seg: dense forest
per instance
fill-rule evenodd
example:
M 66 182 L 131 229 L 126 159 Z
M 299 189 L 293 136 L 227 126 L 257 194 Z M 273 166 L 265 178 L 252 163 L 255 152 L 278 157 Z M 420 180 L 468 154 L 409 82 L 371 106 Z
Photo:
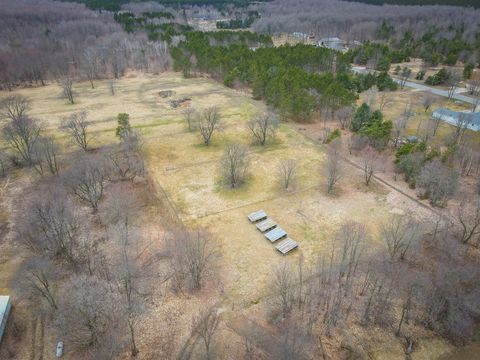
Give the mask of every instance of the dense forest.
M 457 7 L 448 7 L 436 5 L 420 6 L 407 6 L 385 5 L 381 7 L 363 3 L 334 0 L 298 0 L 293 2 L 288 0 L 278 0 L 259 5 L 259 10 L 263 16 L 253 24 L 253 30 L 273 34 L 299 31 L 307 33 L 313 33 L 321 37 L 336 36 L 348 41 L 364 41 L 376 39 L 379 25 L 384 20 L 395 29 L 396 34 L 402 34 L 409 30 L 417 37 L 421 36 L 433 28 L 447 29 L 451 26 L 456 27 L 463 26 L 465 39 L 471 42 L 478 30 L 478 20 L 480 16 L 480 10 Z
M 12 294 L 13 310 L 0 352 L 0 359 L 51 358 L 57 341 L 65 342 L 65 359 L 247 359 L 430 358 L 477 339 L 480 314 L 480 154 L 478 137 L 467 129 L 470 116 L 463 112 L 455 126 L 446 126 L 430 115 L 438 106 L 461 106 L 423 91 L 412 91 L 389 77 L 390 64 L 418 56 L 431 65 L 468 61 L 470 77 L 477 70 L 480 41 L 478 10 L 436 6 L 420 7 L 377 6 L 333 0 L 279 0 L 242 10 L 244 16 L 254 9 L 262 16 L 253 23 L 258 31 L 196 31 L 187 21 L 191 12 L 203 19 L 205 7 L 178 8 L 177 4 L 232 4 L 221 0 L 164 0 L 126 4 L 125 0 L 61 2 L 50 0 L 3 0 L 0 9 L 0 273 L 14 261 L 11 278 L 0 277 L 0 290 Z M 296 254 L 281 256 L 268 240 L 247 219 L 248 208 L 256 211 L 262 205 L 299 244 Z M 305 44 L 273 46 L 272 33 L 293 31 L 366 40 L 347 53 Z M 442 69 L 425 79 L 434 86 L 449 78 L 448 70 Z M 371 65 L 377 72 L 353 75 L 351 62 Z M 398 66 L 399 81 L 414 76 Z M 240 22 L 227 22 L 224 27 L 244 27 L 245 16 Z
M 351 1 L 360 2 L 375 5 L 393 4 L 396 5 L 439 5 L 460 6 L 480 8 L 480 3 L 476 0 L 348 0 Z
M 172 6 L 191 5 L 201 5 L 212 6 L 220 8 L 230 4 L 239 7 L 243 7 L 248 5 L 253 1 L 249 0 L 154 0 L 159 4 Z M 128 4 L 131 1 L 127 0 L 62 0 L 65 1 L 73 1 L 86 4 L 89 8 L 94 9 L 103 9 L 111 11 L 117 11 L 121 9 L 122 5 Z M 148 0 L 143 0 L 144 2 L 148 2 Z M 269 1 L 267 0 L 259 0 L 262 1 Z
M 228 86 L 232 86 L 236 83 L 247 84 L 252 87 L 254 96 L 259 99 L 265 99 L 267 103 L 277 108 L 283 117 L 304 120 L 308 119 L 317 107 L 321 96 L 323 103 L 338 101 L 338 104 L 331 104 L 335 111 L 342 106 L 351 105 L 355 99 L 355 94 L 346 87 L 339 77 L 332 76 L 332 71 L 335 64 L 340 75 L 349 70 L 349 63 L 339 55 L 335 63 L 335 54 L 329 50 L 300 45 L 293 47 L 288 47 L 273 48 L 269 47 L 252 50 L 246 45 L 233 44 L 229 46 L 210 46 L 208 35 L 200 33 L 187 33 L 185 42 L 180 43 L 178 48 L 172 49 L 172 56 L 174 60 L 174 69 L 181 71 L 188 76 L 192 70 L 207 72 L 220 79 Z M 325 73 L 320 75 L 313 72 L 317 70 Z M 195 66 L 192 59 L 195 58 Z
M 446 28 L 434 27 L 429 29 L 424 33 L 419 35 L 409 30 L 402 33 L 396 32 L 394 27 L 385 21 L 378 27 L 375 37 L 382 42 L 367 42 L 361 46 L 349 51 L 351 61 L 360 64 L 367 65 L 381 71 L 387 71 L 390 67 L 391 63 L 400 63 L 408 60 L 413 57 L 417 58 L 421 58 L 426 66 L 437 66 L 441 64 L 451 66 L 455 65 L 459 61 L 474 66 L 479 63 L 480 55 L 480 31 L 474 37 L 468 36 L 462 26 Z

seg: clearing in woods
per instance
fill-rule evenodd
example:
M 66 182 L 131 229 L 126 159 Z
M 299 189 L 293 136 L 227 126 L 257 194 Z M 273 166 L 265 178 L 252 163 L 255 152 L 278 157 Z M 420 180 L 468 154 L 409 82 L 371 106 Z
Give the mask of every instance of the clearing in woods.
M 206 227 L 219 239 L 226 266 L 226 288 L 229 300 L 248 307 L 264 295 L 273 270 L 284 259 L 247 219 L 248 212 L 264 209 L 299 245 L 299 250 L 287 256 L 291 260 L 296 260 L 301 253 L 308 264 L 318 259 L 319 254 L 330 249 L 332 238 L 341 223 L 347 220 L 356 220 L 368 225 L 374 235 L 371 249 L 384 245 L 377 239 L 377 225 L 391 212 L 397 212 L 409 200 L 393 201 L 388 190 L 377 184 L 366 189 L 362 184 L 362 174 L 352 167 L 345 165 L 345 172 L 336 196 L 327 196 L 321 168 L 325 158 L 323 148 L 297 132 L 287 124 L 281 124 L 275 140 L 264 146 L 254 145 L 245 123 L 254 116 L 267 110 L 262 102 L 253 100 L 249 94 L 227 88 L 213 80 L 204 78 L 186 79 L 175 73 L 152 75 L 133 73 L 115 82 L 115 95 L 111 96 L 108 81 L 97 82 L 93 90 L 87 82 L 75 84 L 76 100 L 72 106 L 59 97 L 60 90 L 56 85 L 15 91 L 32 99 L 31 115 L 44 121 L 47 130 L 66 142 L 66 136 L 58 130 L 62 118 L 73 111 L 86 110 L 94 135 L 93 146 L 115 141 L 116 115 L 122 112 L 130 113 L 131 125 L 142 133 L 149 174 L 158 188 L 164 190 L 180 219 L 190 227 Z M 233 141 L 249 146 L 250 175 L 246 184 L 237 190 L 228 189 L 222 184 L 219 174 L 219 161 L 225 144 Z M 200 111 L 208 106 L 219 106 L 222 119 L 220 132 L 214 134 L 211 146 L 204 146 L 198 132 L 188 132 L 182 117 L 184 107 L 172 108 L 169 101 L 184 97 L 192 99 L 189 105 Z M 280 160 L 290 158 L 298 160 L 298 178 L 293 190 L 288 192 L 281 189 L 278 179 L 278 167 Z M 172 97 L 162 97 L 164 90 L 173 90 Z
M 323 147 L 296 131 L 294 126 L 283 122 L 275 139 L 263 147 L 253 144 L 246 123 L 250 118 L 267 110 L 264 103 L 252 99 L 249 93 L 229 89 L 211 79 L 204 78 L 184 79 L 180 74 L 168 73 L 153 75 L 132 73 L 115 82 L 115 95 L 111 95 L 108 81 L 97 82 L 93 90 L 87 82 L 75 84 L 76 102 L 72 106 L 60 97 L 60 88 L 55 85 L 14 91 L 29 97 L 32 101 L 31 115 L 44 121 L 46 130 L 66 144 L 67 138 L 59 129 L 62 118 L 75 111 L 87 110 L 94 138 L 92 146 L 114 142 L 118 113 L 129 113 L 132 126 L 142 133 L 149 175 L 160 193 L 165 193 L 181 221 L 191 227 L 206 227 L 218 238 L 223 258 L 224 304 L 226 309 L 232 308 L 256 311 L 257 306 L 262 306 L 275 268 L 286 258 L 297 262 L 301 255 L 307 264 L 315 263 L 320 254 L 329 252 L 336 232 L 342 222 L 349 220 L 361 221 L 370 228 L 372 235 L 367 251 L 374 251 L 383 245 L 378 236 L 378 226 L 391 212 L 418 211 L 419 216 L 425 215 L 425 209 L 420 209 L 411 201 L 376 183 L 367 188 L 362 184 L 362 175 L 359 170 L 347 165 L 336 195 L 327 197 L 325 180 L 321 170 L 325 157 Z M 234 141 L 248 146 L 250 167 L 247 183 L 239 189 L 231 190 L 223 185 L 219 175 L 219 161 L 226 143 Z M 200 111 L 210 106 L 217 106 L 221 114 L 221 131 L 214 134 L 211 146 L 204 146 L 199 132 L 188 132 L 182 116 L 185 107 L 172 108 L 170 100 L 191 98 L 189 105 Z M 299 243 L 299 249 L 283 257 L 246 217 L 248 213 L 264 209 L 286 231 L 288 236 Z M 281 189 L 278 179 L 279 160 L 290 158 L 298 160 L 298 177 L 293 189 L 288 192 Z M 174 91 L 171 97 L 162 96 L 166 90 Z M 0 288 L 9 286 L 5 283 L 0 283 Z

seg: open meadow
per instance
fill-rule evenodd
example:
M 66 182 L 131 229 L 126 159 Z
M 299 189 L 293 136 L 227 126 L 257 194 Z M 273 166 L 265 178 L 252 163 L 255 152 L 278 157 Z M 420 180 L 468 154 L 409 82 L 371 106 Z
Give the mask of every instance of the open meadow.
M 170 73 L 153 76 L 132 73 L 117 81 L 115 95 L 111 95 L 107 82 L 99 82 L 93 90 L 87 82 L 75 85 L 76 101 L 74 105 L 67 104 L 59 97 L 60 89 L 53 85 L 43 88 L 24 89 L 17 91 L 32 100 L 32 115 L 44 121 L 49 132 L 66 141 L 65 135 L 59 131 L 61 119 L 72 111 L 87 110 L 95 145 L 115 142 L 116 115 L 122 112 L 130 113 L 131 125 L 142 133 L 149 175 L 161 193 L 165 192 L 174 210 L 184 224 L 193 227 L 206 227 L 220 240 L 221 248 L 228 270 L 228 288 L 232 289 L 233 298 L 240 299 L 247 304 L 255 302 L 265 288 L 273 269 L 284 259 L 247 219 L 247 213 L 263 209 L 286 230 L 289 235 L 300 244 L 300 250 L 286 257 L 292 260 L 302 255 L 309 264 L 316 261 L 319 255 L 329 250 L 333 235 L 343 221 L 353 220 L 372 225 L 372 232 L 376 233 L 376 226 L 390 211 L 399 211 L 386 202 L 388 191 L 379 185 L 367 190 L 361 188 L 361 172 L 349 167 L 336 196 L 327 196 L 321 168 L 325 157 L 323 148 L 297 132 L 287 124 L 281 125 L 275 139 L 265 146 L 254 145 L 246 125 L 247 121 L 267 110 L 262 102 L 254 100 L 247 94 L 227 88 L 209 79 L 184 79 L 179 75 Z M 191 98 L 189 105 L 198 110 L 211 106 L 218 106 L 221 114 L 221 131 L 213 135 L 212 145 L 205 147 L 198 131 L 189 132 L 182 117 L 185 107 L 171 108 L 169 101 L 176 98 Z M 249 175 L 246 185 L 233 190 L 222 184 L 219 168 L 219 161 L 226 143 L 235 141 L 249 146 Z M 291 192 L 283 190 L 279 184 L 278 165 L 280 159 L 293 158 L 299 162 L 298 179 Z M 167 90 L 174 91 L 171 97 L 163 98 L 160 93 Z M 378 243 L 374 237 L 372 244 Z
M 68 148 L 67 138 L 59 129 L 62 118 L 75 111 L 86 110 L 93 138 L 92 147 L 115 142 L 115 131 L 118 113 L 128 112 L 131 124 L 142 136 L 148 175 L 159 197 L 165 197 L 164 206 L 169 206 L 183 224 L 191 228 L 206 228 L 218 239 L 222 272 L 219 298 L 226 318 L 233 323 L 238 315 L 252 318 L 267 306 L 273 271 L 286 259 L 295 264 L 302 259 L 308 265 L 314 265 L 322 255 L 328 255 L 340 225 L 348 220 L 354 220 L 367 225 L 372 235 L 368 241 L 367 252 L 376 252 L 384 246 L 378 235 L 380 224 L 392 213 L 413 213 L 420 217 L 428 218 L 428 210 L 420 208 L 411 200 L 376 182 L 370 187 L 364 187 L 361 171 L 344 163 L 345 172 L 335 195 L 327 195 L 324 175 L 321 170 L 326 157 L 323 146 L 310 139 L 289 123 L 281 124 L 274 140 L 264 146 L 254 145 L 246 124 L 253 117 L 267 111 L 265 104 L 252 99 L 248 93 L 227 88 L 208 78 L 185 79 L 177 73 L 147 75 L 133 72 L 115 82 L 115 95 L 111 94 L 107 81 L 96 82 L 93 90 L 87 82 L 75 84 L 76 101 L 72 106 L 59 96 L 60 88 L 55 85 L 15 91 L 32 100 L 31 116 L 42 120 L 47 131 Z M 234 141 L 248 146 L 249 174 L 245 185 L 233 190 L 225 186 L 220 177 L 219 161 L 226 144 Z M 247 213 L 264 209 L 299 245 L 299 249 L 283 257 L 247 219 Z M 210 106 L 218 106 L 221 116 L 221 131 L 214 133 L 211 146 L 205 146 L 198 131 L 188 131 L 182 115 L 187 105 L 199 111 Z M 281 159 L 295 159 L 298 163 L 298 178 L 291 190 L 285 191 L 279 184 L 278 166 Z M 156 324 L 164 314 L 150 314 L 141 327 L 145 335 L 142 341 L 147 344 L 155 339 Z M 168 298 L 165 302 L 176 308 L 188 306 L 190 310 L 178 315 L 187 323 L 198 304 L 192 299 Z M 1 267 L 0 288 L 8 288 L 10 279 Z M 183 106 L 173 108 L 170 104 L 171 99 L 190 98 Z M 397 343 L 388 350 L 401 358 L 403 350 Z M 163 214 L 162 209 L 149 219 L 161 223 Z M 162 97 L 163 91 L 172 91 L 171 97 Z M 161 237 L 154 235 L 150 241 L 161 241 Z M 386 351 L 384 342 L 378 353 Z

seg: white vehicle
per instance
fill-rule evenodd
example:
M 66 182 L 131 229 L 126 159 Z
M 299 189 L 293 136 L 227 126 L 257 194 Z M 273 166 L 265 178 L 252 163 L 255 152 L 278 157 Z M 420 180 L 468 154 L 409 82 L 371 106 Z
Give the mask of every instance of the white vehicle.
M 61 341 L 57 343 L 56 352 L 56 357 L 59 358 L 63 356 L 64 350 L 64 345 L 62 341 Z

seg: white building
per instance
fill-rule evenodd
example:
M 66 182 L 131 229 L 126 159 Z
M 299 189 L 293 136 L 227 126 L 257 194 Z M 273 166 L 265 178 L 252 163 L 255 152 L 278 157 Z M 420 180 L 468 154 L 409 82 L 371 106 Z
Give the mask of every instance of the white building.
M 341 38 L 335 37 L 330 37 L 328 38 L 323 38 L 319 40 L 318 45 L 322 47 L 324 47 L 338 51 L 339 51 L 343 52 L 347 50 L 347 45 L 346 41 L 339 39 Z
M 458 126 L 458 124 L 467 122 L 466 127 L 471 130 L 476 131 L 480 131 L 480 112 L 459 112 L 443 108 L 439 108 L 432 113 L 432 117 L 435 119 L 438 119 L 454 126 Z
M 11 307 L 10 300 L 9 296 L 0 296 L 0 343 L 5 330 L 8 317 Z

